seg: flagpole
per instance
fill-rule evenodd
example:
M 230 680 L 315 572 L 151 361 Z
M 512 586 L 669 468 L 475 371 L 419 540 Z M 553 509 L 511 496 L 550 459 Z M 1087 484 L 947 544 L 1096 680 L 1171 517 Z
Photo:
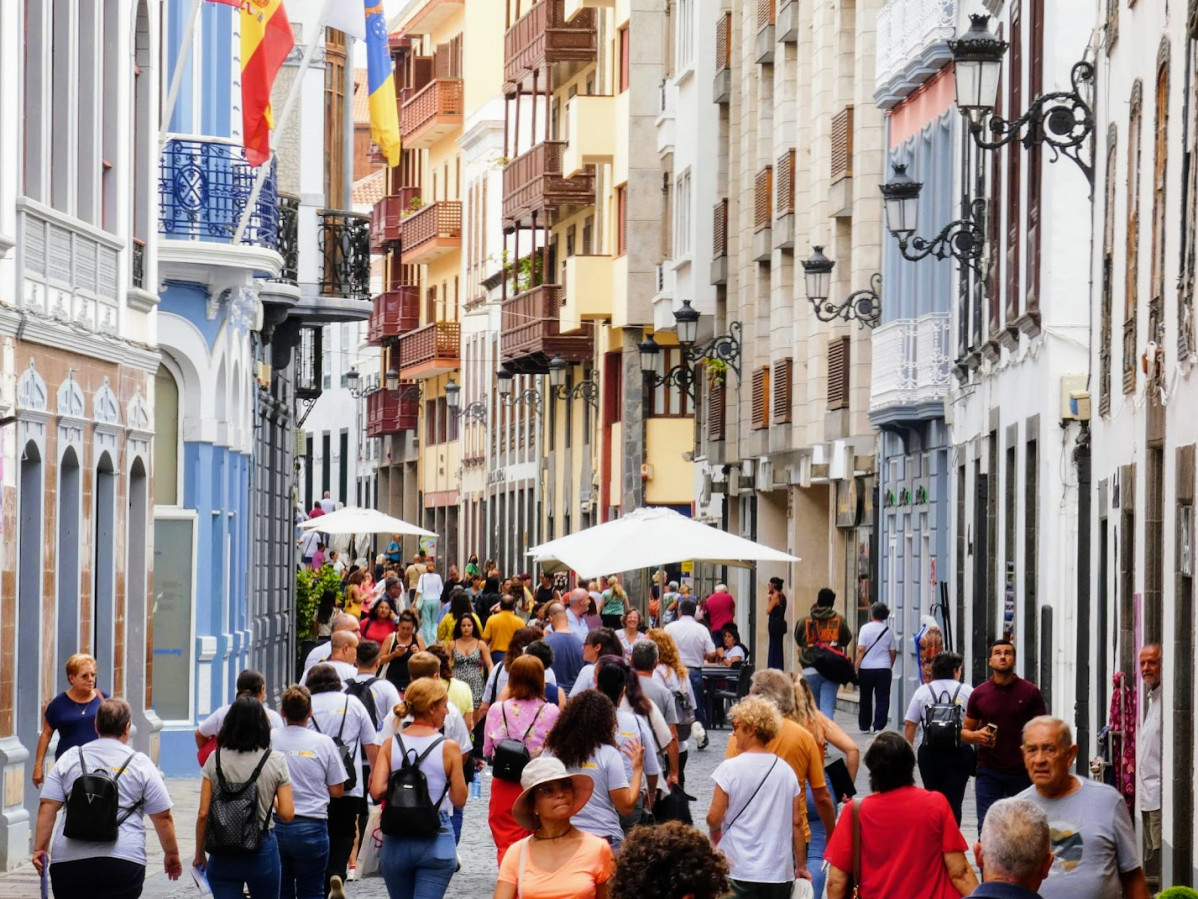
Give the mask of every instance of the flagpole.
M 165 144 L 165 137 L 168 132 L 181 85 L 182 77 L 190 57 L 200 10 L 205 0 L 194 0 L 184 31 L 164 108 L 161 123 L 160 144 Z
M 271 156 L 259 166 L 252 189 L 232 240 L 233 245 L 239 244 L 245 233 L 269 171 L 269 167 L 275 156 L 275 148 L 277 137 L 285 128 L 303 85 L 303 79 L 314 58 L 316 50 L 322 38 L 323 26 L 318 22 L 311 39 L 306 46 L 299 71 L 290 88 L 283 107 L 275 121 L 271 134 Z

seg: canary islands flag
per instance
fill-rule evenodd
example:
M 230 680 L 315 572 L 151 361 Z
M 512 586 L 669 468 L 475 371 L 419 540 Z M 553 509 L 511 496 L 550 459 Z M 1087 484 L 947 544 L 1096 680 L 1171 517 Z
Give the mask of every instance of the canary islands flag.
M 364 0 L 366 19 L 367 79 L 372 140 L 383 152 L 391 166 L 397 166 L 400 160 L 401 142 L 396 95 L 383 0 Z
M 270 131 L 273 126 L 271 91 L 276 74 L 294 46 L 294 37 L 282 0 L 245 0 L 241 7 L 241 58 L 243 137 L 247 162 L 252 166 L 259 166 L 270 158 Z

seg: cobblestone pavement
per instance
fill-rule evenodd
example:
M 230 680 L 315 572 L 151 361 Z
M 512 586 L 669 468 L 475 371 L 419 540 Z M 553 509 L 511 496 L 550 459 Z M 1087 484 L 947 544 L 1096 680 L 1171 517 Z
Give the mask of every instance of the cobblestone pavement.
M 148 899 L 191 899 L 200 895 L 186 872 L 194 853 L 194 824 L 199 795 L 199 777 L 193 779 L 169 778 L 166 784 L 175 803 L 174 816 L 185 868 L 183 879 L 172 883 L 162 871 L 162 853 L 150 827 L 147 842 L 149 861 L 144 897 Z M 489 897 L 494 890 L 497 872 L 494 846 L 487 823 L 489 781 L 485 779 L 482 798 L 467 801 L 460 852 L 462 867 L 452 880 L 447 896 L 456 899 Z M 723 757 L 728 737 L 728 731 L 710 731 L 710 745 L 705 752 L 691 751 L 686 770 L 688 792 L 698 799 L 691 806 L 696 825 L 705 830 L 703 822 L 713 791 L 711 775 Z M 0 875 L 0 895 L 6 899 L 37 899 L 39 892 L 37 874 L 28 862 L 10 874 Z M 347 895 L 352 899 L 386 899 L 387 893 L 382 879 L 378 876 L 347 884 Z M 976 810 L 972 782 L 965 798 L 963 832 L 970 845 L 976 840 Z M 854 714 L 840 710 L 836 719 L 864 750 L 871 736 L 858 733 Z M 860 794 L 868 793 L 867 772 L 862 764 L 857 780 Z

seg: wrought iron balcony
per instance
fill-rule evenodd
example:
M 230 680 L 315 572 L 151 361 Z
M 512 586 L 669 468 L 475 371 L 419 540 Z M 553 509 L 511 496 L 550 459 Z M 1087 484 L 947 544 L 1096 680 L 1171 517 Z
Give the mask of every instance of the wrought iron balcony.
M 419 327 L 420 311 L 420 291 L 418 286 L 405 286 L 380 294 L 374 298 L 374 309 L 369 320 L 368 339 L 372 345 L 378 346 L 393 338 L 398 338 Z
M 367 395 L 367 426 L 366 431 L 368 437 L 380 437 L 390 434 L 413 430 L 418 427 L 419 406 L 420 400 L 416 391 L 408 389 L 413 384 L 401 382 L 399 390 L 395 396 L 385 389 L 378 389 Z
M 257 171 L 246 162 L 243 147 L 213 139 L 181 138 L 168 141 L 161 158 L 159 184 L 160 212 L 159 231 L 165 238 L 229 243 L 233 238 L 252 191 Z M 274 160 L 268 163 L 270 168 L 248 223 L 242 242 L 276 250 L 278 237 L 278 198 Z
M 418 90 L 404 89 L 401 111 L 401 134 L 404 147 L 411 149 L 429 148 L 444 136 L 462 127 L 464 108 L 463 80 L 459 78 L 435 78 Z
M 394 193 L 383 197 L 372 209 L 370 231 L 372 250 L 383 253 L 401 240 L 403 219 L 420 208 L 420 187 L 401 187 Z
M 595 201 L 595 170 L 593 165 L 588 165 L 570 179 L 563 176 L 563 156 L 567 144 L 559 141 L 543 141 L 519 156 L 506 166 L 503 173 L 504 221 L 518 227 L 535 212 L 551 211 L 563 207 L 592 205 Z
M 540 0 L 511 26 L 505 34 L 505 75 L 508 93 L 529 87 L 532 72 L 544 66 L 565 62 L 587 62 L 596 60 L 598 49 L 596 10 L 588 8 L 581 10 L 571 21 L 565 21 L 564 0 Z
M 298 197 L 286 194 L 279 194 L 278 251 L 283 259 L 283 266 L 277 280 L 293 284 L 298 284 L 298 265 L 299 253 L 298 226 L 300 202 Z
M 439 201 L 424 206 L 402 221 L 403 261 L 408 264 L 426 263 L 444 254 L 461 248 L 461 233 L 462 213 L 460 201 Z
M 591 359 L 593 344 L 593 332 L 591 322 L 582 323 L 580 334 L 561 335 L 560 313 L 563 303 L 563 288 L 559 285 L 539 285 L 503 301 L 501 317 L 501 359 L 514 371 L 524 373 L 548 373 L 548 362 L 555 356 L 560 356 L 568 362 L 581 362 Z
M 947 42 L 956 36 L 958 4 L 955 0 L 888 0 L 877 16 L 875 79 L 875 99 L 882 108 L 891 108 L 929 79 L 937 71 L 951 61 L 952 55 Z
M 370 290 L 369 216 L 343 211 L 326 210 L 320 212 L 320 241 L 323 259 L 321 281 L 321 295 L 356 299 L 368 299 Z
M 936 407 L 947 395 L 950 384 L 953 350 L 950 344 L 950 316 L 946 313 L 934 313 L 915 319 L 902 319 L 880 325 L 872 333 L 871 396 L 871 413 L 895 407 L 917 407 L 926 404 Z
M 456 322 L 433 322 L 401 336 L 399 340 L 399 374 L 402 379 L 425 378 L 457 369 L 460 363 L 460 324 Z

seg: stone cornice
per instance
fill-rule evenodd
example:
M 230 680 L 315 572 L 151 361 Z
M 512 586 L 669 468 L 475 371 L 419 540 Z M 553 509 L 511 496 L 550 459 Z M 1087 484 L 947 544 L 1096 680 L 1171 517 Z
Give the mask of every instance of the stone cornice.
M 29 312 L 19 313 L 20 321 L 16 334 L 19 339 L 32 343 L 36 343 L 117 364 L 133 367 L 152 373 L 157 371 L 161 355 L 156 348 L 75 327 L 51 318 L 38 316 Z

